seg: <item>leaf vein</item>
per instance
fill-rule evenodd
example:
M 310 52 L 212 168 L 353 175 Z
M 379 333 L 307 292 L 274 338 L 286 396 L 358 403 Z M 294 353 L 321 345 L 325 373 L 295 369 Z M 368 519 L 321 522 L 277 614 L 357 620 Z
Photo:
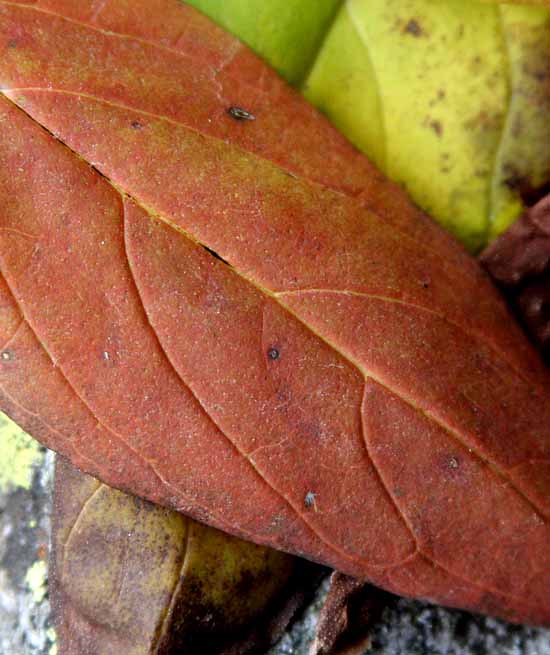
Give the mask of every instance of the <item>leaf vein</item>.
M 56 135 L 29 114 L 10 94 L 18 92 L 35 92 L 67 95 L 84 98 L 119 109 L 129 110 L 148 117 L 175 125 L 214 142 L 221 143 L 226 147 L 255 160 L 264 162 L 280 171 L 292 174 L 294 178 L 310 187 L 320 189 L 324 192 L 329 192 L 353 202 L 362 208 L 386 227 L 389 223 L 384 219 L 373 209 L 367 206 L 359 199 L 335 188 L 305 177 L 256 153 L 244 149 L 234 144 L 230 144 L 220 138 L 210 134 L 206 134 L 195 128 L 167 115 L 152 112 L 120 102 L 109 100 L 86 92 L 40 87 L 0 87 L 0 93 L 23 111 L 30 118 L 48 132 L 57 140 L 65 145 L 77 156 L 88 164 L 91 164 Z M 416 239 L 410 234 L 392 222 L 391 229 L 402 239 L 412 244 L 418 249 L 431 254 L 439 260 L 443 268 L 459 271 L 462 276 L 469 271 L 444 258 L 440 253 L 423 242 Z M 102 176 L 113 183 L 105 173 L 101 172 Z
M 315 526 L 311 524 L 303 514 L 287 496 L 273 485 L 258 468 L 248 453 L 241 449 L 218 424 L 209 412 L 190 383 L 185 380 L 173 362 L 153 324 L 148 312 L 133 270 L 127 248 L 126 249 L 126 260 L 140 304 L 146 318 L 148 325 L 156 340 L 167 363 L 185 389 L 189 391 L 204 414 L 231 446 L 239 456 L 245 459 L 259 477 L 284 503 L 288 505 L 296 516 L 324 543 L 332 550 L 348 560 L 356 562 L 357 560 L 329 541 L 321 534 Z
M 417 309 L 439 318 L 450 325 L 455 327 L 467 336 L 476 339 L 485 345 L 519 377 L 525 382 L 532 386 L 543 396 L 543 390 L 536 386 L 536 382 L 532 381 L 511 363 L 499 347 L 482 332 L 476 329 L 470 330 L 462 324 L 450 318 L 444 314 L 422 304 L 388 296 L 360 291 L 341 289 L 306 288 L 304 289 L 295 289 L 276 292 L 277 297 L 307 294 L 314 294 L 318 293 L 335 294 L 362 297 L 387 303 L 393 303 Z

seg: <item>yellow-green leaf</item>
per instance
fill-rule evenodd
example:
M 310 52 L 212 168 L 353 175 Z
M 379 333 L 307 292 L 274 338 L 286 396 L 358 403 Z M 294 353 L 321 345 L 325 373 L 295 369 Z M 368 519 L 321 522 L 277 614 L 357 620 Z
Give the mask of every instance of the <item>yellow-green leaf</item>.
M 94 643 L 95 655 L 147 655 L 223 653 L 232 648 L 243 654 L 253 648 L 264 648 L 277 638 L 302 600 L 304 589 L 313 589 L 322 569 L 297 558 L 240 540 L 197 523 L 175 512 L 156 506 L 113 489 L 78 471 L 65 461 L 58 458 L 56 476 L 52 597 L 54 602 L 62 654 L 77 655 L 87 651 L 86 644 Z
M 255 50 L 290 82 L 295 84 L 301 81 L 311 65 L 322 40 L 342 0 L 187 0 L 189 4 L 202 11 L 223 27 L 232 32 Z
M 347 0 L 322 48 L 304 90 L 310 100 L 328 114 L 335 124 L 391 177 L 402 183 L 419 204 L 474 251 L 512 223 L 529 200 L 523 191 L 537 189 L 550 181 L 550 136 L 547 121 L 550 105 L 548 82 L 548 68 L 550 41 L 550 11 L 542 8 L 484 4 L 471 0 L 446 0 L 438 3 L 430 0 Z

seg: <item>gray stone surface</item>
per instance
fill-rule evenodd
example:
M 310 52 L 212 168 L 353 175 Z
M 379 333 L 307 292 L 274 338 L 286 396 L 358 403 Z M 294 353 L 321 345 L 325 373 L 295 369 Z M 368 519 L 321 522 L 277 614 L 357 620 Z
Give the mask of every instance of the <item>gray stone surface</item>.
M 511 625 L 501 621 L 464 612 L 446 609 L 421 602 L 399 599 L 394 606 L 386 608 L 380 621 L 374 626 L 371 639 L 372 645 L 363 655 L 550 655 L 550 630 Z M 313 639 L 316 623 L 316 616 L 326 589 L 326 584 L 312 606 L 306 613 L 304 619 L 293 627 L 277 646 L 270 651 L 269 655 L 306 655 Z
M 50 623 L 47 590 L 42 584 L 49 530 L 50 499 L 53 465 L 53 455 L 42 450 L 34 457 L 31 469 L 31 484 L 22 486 L 8 485 L 0 486 L 0 655 L 56 655 L 54 634 Z M 513 626 L 503 622 L 456 611 L 451 611 L 418 602 L 399 600 L 393 607 L 389 607 L 373 630 L 372 646 L 367 655 L 550 655 L 550 630 Z M 326 590 L 325 583 L 312 606 L 268 655 L 306 655 L 314 634 L 317 613 Z
M 56 655 L 55 637 L 50 621 L 50 607 L 47 591 L 47 561 L 50 526 L 50 505 L 53 464 L 53 454 L 41 448 L 37 453 L 30 471 L 30 487 L 5 484 L 0 489 L 0 655 Z

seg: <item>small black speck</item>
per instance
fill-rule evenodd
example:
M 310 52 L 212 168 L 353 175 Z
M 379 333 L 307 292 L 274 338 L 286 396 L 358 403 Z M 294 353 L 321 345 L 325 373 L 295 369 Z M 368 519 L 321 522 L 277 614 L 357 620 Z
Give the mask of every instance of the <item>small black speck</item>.
M 140 122 L 136 120 L 135 120 L 131 122 L 131 127 L 134 129 L 138 130 L 142 128 L 143 126 L 144 125 Z
M 430 285 L 431 284 L 427 281 L 423 281 L 422 283 L 422 287 L 425 289 L 428 289 Z
M 449 468 L 454 469 L 458 469 L 459 467 L 459 460 L 455 457 L 451 457 L 448 462 L 448 464 Z
M 280 353 L 278 349 L 274 347 L 270 347 L 267 353 L 268 357 L 272 360 L 276 360 L 280 357 Z
M 13 39 L 9 41 L 8 40 L 7 47 L 12 49 L 17 47 L 18 45 L 18 43 L 16 39 Z
M 304 503 L 305 507 L 309 508 L 313 506 L 315 502 L 315 493 L 311 491 L 308 491 L 305 496 L 304 501 Z
M 227 111 L 230 116 L 236 120 L 243 121 L 253 121 L 257 118 L 253 114 L 242 108 L 235 106 L 231 106 Z

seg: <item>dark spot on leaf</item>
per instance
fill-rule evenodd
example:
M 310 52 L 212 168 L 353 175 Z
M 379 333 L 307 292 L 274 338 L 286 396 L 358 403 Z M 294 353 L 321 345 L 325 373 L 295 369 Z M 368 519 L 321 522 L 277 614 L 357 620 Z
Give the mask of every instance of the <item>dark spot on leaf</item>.
M 7 46 L 9 48 L 16 48 L 18 45 L 18 43 L 16 39 L 11 39 L 13 40 L 8 41 Z
M 131 127 L 134 129 L 138 130 L 142 128 L 143 126 L 144 125 L 140 122 L 136 120 L 135 120 L 131 122 Z
M 280 353 L 278 349 L 274 347 L 270 347 L 267 352 L 268 358 L 272 360 L 276 360 L 280 357 Z
M 310 508 L 314 505 L 315 501 L 315 493 L 311 491 L 308 491 L 305 496 L 304 501 L 304 503 L 305 507 Z
M 1 354 L 1 356 L 2 360 L 7 361 L 9 361 L 13 359 L 13 355 L 11 351 L 9 350 L 4 350 Z
M 246 110 L 240 107 L 232 106 L 227 111 L 230 116 L 236 120 L 243 121 L 252 121 L 256 119 L 254 115 Z
M 538 186 L 533 184 L 529 176 L 519 171 L 514 164 L 508 163 L 503 166 L 503 171 L 505 175 L 504 184 L 512 191 L 518 194 L 525 205 L 530 206 L 534 205 L 543 198 L 550 192 L 550 184 L 545 184 Z
M 222 257 L 216 252 L 208 247 L 203 245 L 203 248 L 211 255 L 225 264 L 229 266 L 231 265 Z
M 419 23 L 416 19 L 410 19 L 405 26 L 403 32 L 411 35 L 417 38 L 423 35 L 423 31 Z
M 434 131 L 438 137 L 441 137 L 443 132 L 443 127 L 440 121 L 436 120 L 432 120 L 430 123 L 430 126 Z
M 550 76 L 550 69 L 545 61 L 537 61 L 539 60 L 529 61 L 530 60 L 523 62 L 522 71 L 526 74 L 532 77 L 536 82 L 540 83 L 544 83 Z
M 425 280 L 425 281 L 422 282 L 422 286 L 424 289 L 428 289 L 430 285 L 430 282 Z
M 515 117 L 515 119 L 512 124 L 511 133 L 514 138 L 520 138 L 524 129 L 524 123 L 521 114 Z

